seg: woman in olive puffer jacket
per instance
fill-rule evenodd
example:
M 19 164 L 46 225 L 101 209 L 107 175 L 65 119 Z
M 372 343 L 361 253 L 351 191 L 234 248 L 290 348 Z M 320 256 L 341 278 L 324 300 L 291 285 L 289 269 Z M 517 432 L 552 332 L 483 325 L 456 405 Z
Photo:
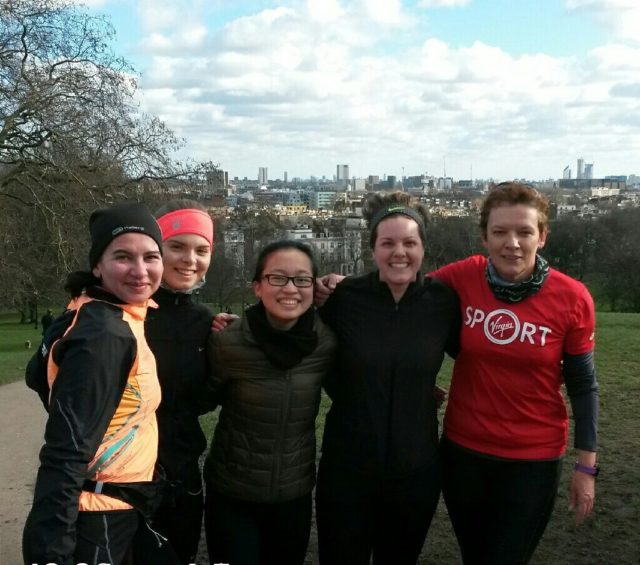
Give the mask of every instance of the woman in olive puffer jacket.
M 221 405 L 220 416 L 204 472 L 206 484 L 205 521 L 208 548 L 211 562 L 254 564 L 278 563 L 295 565 L 304 563 L 309 536 L 312 510 L 311 494 L 315 481 L 315 420 L 319 406 L 322 381 L 332 365 L 336 344 L 335 336 L 322 322 L 312 306 L 313 286 L 317 271 L 311 250 L 304 244 L 294 241 L 279 241 L 269 245 L 260 253 L 253 282 L 254 292 L 260 301 L 247 309 L 242 319 L 232 322 L 224 331 L 212 333 L 209 343 L 209 357 L 213 368 L 212 385 Z

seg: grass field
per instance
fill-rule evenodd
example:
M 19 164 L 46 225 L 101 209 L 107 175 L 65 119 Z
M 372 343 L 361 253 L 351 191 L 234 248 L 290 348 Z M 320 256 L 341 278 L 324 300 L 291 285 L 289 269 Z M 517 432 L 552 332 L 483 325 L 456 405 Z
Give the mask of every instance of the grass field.
M 41 340 L 41 328 L 35 329 L 33 324 L 17 324 L 17 315 L 0 315 L 0 385 L 15 381 L 23 376 L 25 366 Z M 28 340 L 32 348 L 27 348 L 25 344 Z
M 579 528 L 574 526 L 572 514 L 567 511 L 568 481 L 571 475 L 572 457 L 567 457 L 553 517 L 532 561 L 536 565 L 599 565 L 612 562 L 622 565 L 637 565 L 640 561 L 640 314 L 600 313 L 598 317 L 596 356 L 600 387 L 600 417 L 599 458 L 603 469 L 597 484 L 595 515 Z M 17 324 L 14 318 L 0 316 L 0 384 L 22 379 L 26 363 L 39 342 L 40 332 L 31 326 Z M 420 564 L 459 564 L 458 549 L 442 502 L 430 531 Z M 325 397 L 317 423 L 318 437 L 321 437 L 328 401 Z M 215 424 L 217 413 L 202 418 L 209 435 Z M 441 372 L 441 383 L 447 384 L 451 366 L 448 362 Z M 313 557 L 309 563 L 316 563 L 313 553 L 315 534 L 312 534 L 311 549 Z M 27 338 L 33 343 L 31 351 L 24 348 Z

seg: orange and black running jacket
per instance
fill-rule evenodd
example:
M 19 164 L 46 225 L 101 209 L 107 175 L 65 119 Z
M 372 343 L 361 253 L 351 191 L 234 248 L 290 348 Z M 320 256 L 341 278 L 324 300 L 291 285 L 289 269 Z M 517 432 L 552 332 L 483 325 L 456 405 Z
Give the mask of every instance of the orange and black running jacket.
M 75 549 L 77 515 L 79 511 L 115 511 L 132 509 L 127 503 L 105 495 L 82 491 L 86 479 L 101 482 L 135 482 L 152 480 L 157 453 L 157 428 L 155 411 L 160 401 L 160 391 L 154 358 L 144 338 L 144 321 L 147 307 L 119 303 L 115 297 L 98 289 L 90 289 L 85 303 L 82 299 L 67 333 L 52 346 L 48 364 L 48 374 L 50 386 L 49 415 L 45 431 L 45 444 L 40 453 L 40 466 L 37 476 L 33 505 L 26 524 L 23 539 L 23 554 L 28 563 L 70 563 Z

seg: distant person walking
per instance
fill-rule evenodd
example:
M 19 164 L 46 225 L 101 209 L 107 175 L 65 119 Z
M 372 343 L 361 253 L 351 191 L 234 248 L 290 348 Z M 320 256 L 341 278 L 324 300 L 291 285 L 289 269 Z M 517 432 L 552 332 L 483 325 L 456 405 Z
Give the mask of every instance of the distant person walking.
M 52 323 L 54 319 L 53 313 L 51 309 L 48 309 L 41 319 L 42 335 L 44 335 Z

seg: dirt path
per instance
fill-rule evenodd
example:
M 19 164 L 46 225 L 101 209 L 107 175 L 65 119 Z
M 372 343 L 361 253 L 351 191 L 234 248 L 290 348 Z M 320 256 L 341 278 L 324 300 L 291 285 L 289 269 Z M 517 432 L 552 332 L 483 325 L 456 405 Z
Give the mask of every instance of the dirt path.
M 38 461 L 38 454 L 42 443 L 46 413 L 36 393 L 27 388 L 23 381 L 0 386 L 0 565 L 22 565 L 21 546 L 22 528 L 31 504 L 33 487 Z

